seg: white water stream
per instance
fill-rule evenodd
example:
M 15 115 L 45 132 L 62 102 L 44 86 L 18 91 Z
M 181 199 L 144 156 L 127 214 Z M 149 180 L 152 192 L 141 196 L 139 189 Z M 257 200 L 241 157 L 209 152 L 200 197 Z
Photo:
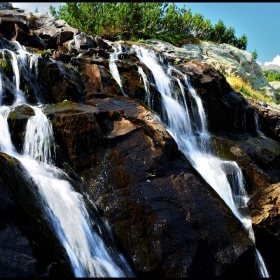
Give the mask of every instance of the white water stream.
M 205 180 L 220 196 L 230 208 L 232 211 L 241 222 L 248 233 L 249 238 L 255 243 L 255 239 L 250 216 L 247 204 L 248 200 L 247 194 L 244 187 L 242 172 L 236 163 L 232 161 L 224 161 L 214 156 L 211 152 L 211 147 L 210 136 L 207 130 L 207 124 L 205 114 L 201 100 L 189 83 L 188 77 L 172 66 L 164 66 L 157 58 L 155 52 L 139 46 L 134 46 L 135 53 L 142 63 L 143 63 L 152 71 L 156 84 L 157 88 L 161 95 L 162 101 L 163 120 L 160 120 L 178 144 L 179 149 L 183 152 L 197 171 L 202 175 Z M 269 277 L 268 271 L 258 250 L 256 248 L 255 255 L 258 263 L 259 275 L 262 277 Z M 189 100 L 185 100 L 185 92 L 182 84 L 176 75 L 182 78 L 189 92 Z M 172 72 L 176 73 L 175 78 L 181 90 L 181 94 L 174 88 L 174 77 L 172 77 Z M 147 79 L 146 75 L 141 75 L 144 81 L 145 89 L 147 86 Z M 191 103 L 192 112 L 190 113 L 187 105 L 187 101 Z M 151 98 L 148 91 L 148 98 Z M 139 70 L 140 74 L 144 71 Z
M 46 206 L 45 210 L 59 239 L 67 252 L 73 269 L 75 277 L 134 277 L 134 274 L 123 256 L 113 247 L 107 248 L 101 237 L 103 232 L 97 233 L 93 228 L 91 219 L 88 214 L 82 194 L 76 192 L 68 181 L 60 178 L 68 178 L 67 174 L 53 165 L 53 160 L 52 148 L 54 140 L 51 122 L 47 118 L 43 113 L 40 107 L 34 106 L 29 106 L 34 110 L 35 115 L 29 118 L 27 123 L 24 144 L 24 150 L 22 155 L 16 152 L 11 140 L 7 119 L 10 111 L 22 104 L 26 104 L 25 100 L 19 87 L 20 83 L 20 75 L 17 56 L 13 51 L 4 49 L 11 55 L 16 87 L 16 102 L 11 106 L 0 106 L 0 151 L 8 154 L 18 159 L 26 169 L 38 187 Z M 19 54 L 21 63 L 28 63 L 24 60 L 25 54 L 21 50 Z M 30 60 L 30 70 L 34 60 Z M 2 91 L 0 91 L 1 95 L 2 100 Z
M 122 85 L 121 80 L 117 66 L 115 62 L 115 60 L 118 60 L 118 55 L 123 52 L 122 49 L 121 45 L 118 45 L 117 47 L 113 44 L 111 45 L 114 50 L 114 52 L 110 53 L 109 62 L 109 68 L 111 73 L 113 77 L 116 81 L 120 87 L 121 90 L 123 95 L 126 97 L 128 97 L 129 96 L 125 93 Z

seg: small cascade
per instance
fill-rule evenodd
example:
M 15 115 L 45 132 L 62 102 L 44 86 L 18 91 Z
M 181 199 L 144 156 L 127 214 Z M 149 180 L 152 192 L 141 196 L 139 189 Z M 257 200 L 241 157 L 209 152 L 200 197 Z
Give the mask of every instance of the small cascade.
M 76 192 L 71 184 L 71 180 L 66 173 L 53 165 L 54 154 L 54 139 L 52 126 L 50 121 L 45 115 L 40 107 L 36 106 L 31 106 L 35 112 L 34 116 L 30 117 L 27 123 L 24 144 L 24 150 L 22 155 L 17 153 L 12 143 L 7 120 L 9 114 L 15 107 L 23 104 L 27 104 L 19 88 L 20 80 L 20 72 L 18 62 L 22 64 L 23 69 L 31 69 L 33 64 L 36 59 L 30 54 L 31 58 L 27 66 L 27 62 L 25 50 L 19 48 L 21 46 L 16 44 L 18 49 L 21 53 L 17 55 L 10 50 L 4 50 L 11 56 L 13 63 L 13 67 L 16 83 L 16 89 L 17 99 L 12 106 L 0 106 L 0 151 L 8 154 L 16 158 L 20 161 L 36 184 L 44 202 L 42 206 L 46 213 L 46 217 L 49 221 L 66 251 L 69 257 L 75 277 L 134 277 L 135 275 L 124 258 L 113 245 L 113 242 L 105 243 L 102 237 L 110 234 L 106 232 L 106 226 L 103 226 L 103 230 L 94 222 L 94 218 L 89 216 L 83 195 Z M 100 216 L 96 216 L 96 220 L 103 222 Z
M 14 41 L 9 43 L 9 49 L 3 49 L 2 52 L 4 57 L 2 58 L 7 62 L 5 63 L 11 66 L 13 73 L 13 81 L 10 81 L 10 78 L 8 77 L 5 69 L 2 69 L 2 85 L 3 89 L 8 89 L 8 92 L 15 92 L 14 97 L 18 103 L 26 103 L 27 101 L 25 94 L 20 87 L 22 83 L 22 81 L 25 86 L 24 91 L 29 92 L 27 91 L 31 90 L 31 94 L 28 98 L 32 100 L 32 102 L 37 103 L 41 103 L 39 96 L 41 91 L 38 84 L 37 80 L 38 70 L 38 60 L 39 56 L 35 54 L 30 53 L 16 41 Z M 32 71 L 32 68 L 35 68 L 35 71 Z M 2 100 L 3 102 L 3 95 Z
M 24 148 L 24 155 L 33 159 L 39 161 L 46 163 L 52 163 L 52 158 L 51 147 L 54 141 L 54 139 L 52 131 L 52 127 L 50 122 L 40 109 L 34 106 L 33 105 L 33 109 L 35 113 L 35 116 L 30 117 L 27 122 L 25 139 Z
M 36 55 L 32 55 L 30 59 L 30 63 L 29 66 L 30 72 L 32 72 L 34 68 L 35 70 L 35 76 L 38 76 L 38 56 Z
M 143 80 L 144 85 L 146 94 L 145 97 L 145 101 L 147 105 L 151 108 L 153 107 L 152 102 L 152 97 L 150 91 L 150 85 L 147 77 L 143 70 L 139 65 L 138 67 L 138 72 L 141 76 Z
M 128 96 L 124 91 L 121 80 L 117 66 L 115 62 L 115 60 L 118 60 L 118 54 L 122 52 L 122 47 L 123 46 L 119 45 L 117 47 L 112 44 L 113 45 L 111 45 L 114 50 L 114 52 L 112 53 L 110 53 L 109 62 L 109 68 L 111 73 L 113 77 L 116 81 L 120 87 L 121 90 L 123 95 L 126 97 L 128 97 Z
M 8 126 L 7 119 L 10 112 L 10 108 L 7 106 L 3 106 L 1 107 L 0 108 L 0 151 L 8 154 L 12 154 L 14 153 L 14 149 L 12 144 Z
M 189 82 L 189 79 L 177 69 L 172 66 L 167 67 L 162 65 L 154 52 L 138 46 L 134 46 L 135 53 L 142 63 L 143 63 L 150 69 L 153 74 L 156 84 L 158 90 L 161 94 L 164 116 L 160 120 L 177 143 L 179 148 L 191 162 L 193 166 L 202 176 L 205 180 L 220 196 L 230 208 L 243 225 L 253 243 L 255 244 L 255 239 L 249 210 L 247 205 L 248 197 L 244 185 L 242 172 L 236 163 L 231 161 L 224 161 L 214 156 L 211 152 L 210 136 L 207 130 L 207 125 L 205 113 L 202 104 L 201 100 Z M 186 100 L 181 98 L 179 93 L 172 85 L 172 73 L 181 76 L 188 90 L 191 110 L 190 111 Z M 260 253 L 256 250 L 255 255 L 258 263 L 259 275 L 262 277 L 270 277 Z M 181 91 L 181 95 L 185 96 L 184 87 L 179 78 L 175 77 L 179 85 Z M 243 128 L 246 129 L 246 116 L 244 116 Z
M 257 112 L 255 111 L 254 110 L 254 115 L 255 127 L 257 135 L 260 136 L 265 137 L 263 133 L 260 131 L 259 122 L 259 116 Z
M 2 76 L 0 72 L 0 107 L 2 104 L 2 99 L 3 91 L 2 80 Z
M 13 70 L 14 74 L 16 89 L 16 99 L 19 100 L 24 103 L 26 102 L 25 98 L 22 93 L 22 92 L 19 87 L 20 83 L 20 73 L 18 65 L 17 57 L 14 52 L 11 51 L 6 49 L 5 51 L 9 54 L 11 59 L 12 65 Z

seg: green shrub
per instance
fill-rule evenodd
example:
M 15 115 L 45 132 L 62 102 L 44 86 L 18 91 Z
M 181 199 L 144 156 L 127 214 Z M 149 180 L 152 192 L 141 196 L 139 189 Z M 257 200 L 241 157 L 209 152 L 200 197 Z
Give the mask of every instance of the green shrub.
M 270 70 L 263 70 L 263 73 L 266 78 L 268 82 L 279 81 L 280 81 L 280 74 L 279 72 L 275 70 L 276 71 Z

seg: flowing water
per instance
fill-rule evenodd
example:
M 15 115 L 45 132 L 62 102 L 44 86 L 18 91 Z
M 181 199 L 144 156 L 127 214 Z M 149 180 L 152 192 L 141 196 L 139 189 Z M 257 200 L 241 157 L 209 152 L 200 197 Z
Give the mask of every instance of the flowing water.
M 0 150 L 18 159 L 27 170 L 37 185 L 45 204 L 45 210 L 58 237 L 69 256 L 75 277 L 134 277 L 133 272 L 122 255 L 114 248 L 111 234 L 101 229 L 100 217 L 96 217 L 96 225 L 92 224 L 92 220 L 89 216 L 83 195 L 76 192 L 64 172 L 53 165 L 54 153 L 54 140 L 51 123 L 44 114 L 40 106 L 30 106 L 34 111 L 35 115 L 29 118 L 26 128 L 24 145 L 22 155 L 16 152 L 11 140 L 7 119 L 10 112 L 22 104 L 28 104 L 20 88 L 20 75 L 26 75 L 26 79 L 33 81 L 35 94 L 38 89 L 35 78 L 37 73 L 38 57 L 29 53 L 15 41 L 14 46 L 15 52 L 9 48 L 1 51 L 11 59 L 13 73 L 12 85 L 6 85 L 8 79 L 0 74 Z M 150 69 L 153 74 L 157 89 L 161 93 L 162 103 L 162 115 L 160 120 L 176 141 L 179 148 L 203 177 L 217 192 L 244 226 L 253 242 L 255 242 L 249 212 L 247 206 L 248 199 L 243 183 L 242 173 L 235 162 L 223 161 L 212 154 L 211 149 L 210 136 L 207 130 L 207 120 L 201 100 L 189 83 L 188 77 L 175 68 L 165 63 L 166 59 L 161 56 L 157 57 L 154 52 L 136 46 L 134 49 L 139 59 Z M 112 74 L 120 86 L 124 96 L 127 96 L 123 90 L 119 73 L 115 61 L 119 53 L 123 51 L 120 45 L 115 47 L 115 53 L 111 54 L 109 66 Z M 140 66 L 138 70 L 143 80 L 146 91 L 146 102 L 152 110 L 154 105 L 153 98 L 150 92 L 150 82 Z M 15 89 L 15 102 L 10 106 L 3 105 L 3 89 L 8 86 Z M 260 276 L 265 277 L 269 275 L 259 251 L 255 249 L 255 255 L 257 260 Z M 105 235 L 112 239 L 109 247 L 103 239 Z M 186 94 L 185 87 L 189 90 Z
M 174 67 L 167 63 L 163 64 L 164 59 L 153 51 L 137 46 L 133 46 L 134 50 L 137 56 L 152 72 L 157 88 L 161 95 L 162 103 L 162 116 L 158 119 L 166 128 L 176 141 L 180 150 L 184 153 L 196 170 L 202 175 L 205 180 L 220 196 L 226 203 L 241 222 L 248 233 L 249 238 L 255 243 L 250 214 L 247 204 L 248 198 L 244 185 L 242 173 L 236 162 L 222 160 L 214 156 L 211 152 L 212 149 L 210 140 L 210 136 L 207 130 L 207 120 L 201 100 L 191 85 L 187 76 Z M 258 265 L 259 273 L 260 277 L 269 277 L 268 271 L 258 250 L 256 249 L 255 254 Z M 143 80 L 145 88 L 148 88 L 146 75 L 143 75 L 143 71 L 139 70 Z M 184 86 L 188 89 L 188 100 L 186 100 Z M 146 96 L 149 101 L 152 98 L 149 91 Z M 180 87 L 181 92 L 175 88 Z
M 126 97 L 128 97 L 128 96 L 125 92 L 122 85 L 121 80 L 117 66 L 115 62 L 117 59 L 118 61 L 118 55 L 123 52 L 122 46 L 120 45 L 115 46 L 113 43 L 112 45 L 111 45 L 114 50 L 114 52 L 110 53 L 109 62 L 109 68 L 112 75 L 120 87 L 121 90 L 123 95 Z
M 20 88 L 20 69 L 28 67 L 31 71 L 34 64 L 36 68 L 36 58 L 31 58 L 28 65 L 26 57 L 34 57 L 19 46 L 17 42 L 14 47 L 18 50 L 17 54 L 10 50 L 5 49 L 12 59 L 12 65 L 15 79 L 11 82 L 15 84 L 15 102 L 10 106 L 0 106 L 0 151 L 8 154 L 18 159 L 26 169 L 38 187 L 40 193 L 43 200 L 42 207 L 45 207 L 45 211 L 58 237 L 68 254 L 75 277 L 134 277 L 135 275 L 122 255 L 117 250 L 109 231 L 103 230 L 107 226 L 102 222 L 100 217 L 90 217 L 85 203 L 84 196 L 74 190 L 69 180 L 62 178 L 68 178 L 67 174 L 53 165 L 53 159 L 55 156 L 53 147 L 54 143 L 54 138 L 51 123 L 44 114 L 40 106 L 30 106 L 34 111 L 35 115 L 29 118 L 26 129 L 23 152 L 22 155 L 16 152 L 11 140 L 7 119 L 10 111 L 23 104 L 27 104 Z M 109 235 L 109 246 L 108 248 L 102 238 Z M 1 99 L 2 101 L 2 91 L 0 87 Z M 28 72 L 23 72 L 28 76 Z
M 266 138 L 265 137 L 265 136 L 260 130 L 259 120 L 259 116 L 257 112 L 255 110 L 254 115 L 254 117 L 256 132 L 258 135 L 259 136 Z

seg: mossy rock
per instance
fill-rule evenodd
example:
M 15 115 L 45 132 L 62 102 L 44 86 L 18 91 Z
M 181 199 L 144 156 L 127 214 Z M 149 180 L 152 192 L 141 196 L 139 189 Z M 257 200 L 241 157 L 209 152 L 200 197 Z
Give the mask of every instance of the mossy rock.
M 13 75 L 13 69 L 10 59 L 7 59 L 5 55 L 4 53 L 3 55 L 3 51 L 2 53 L 1 51 L 2 57 L 0 60 L 0 64 L 2 69 L 6 75 L 9 79 L 11 81 L 12 81 Z

